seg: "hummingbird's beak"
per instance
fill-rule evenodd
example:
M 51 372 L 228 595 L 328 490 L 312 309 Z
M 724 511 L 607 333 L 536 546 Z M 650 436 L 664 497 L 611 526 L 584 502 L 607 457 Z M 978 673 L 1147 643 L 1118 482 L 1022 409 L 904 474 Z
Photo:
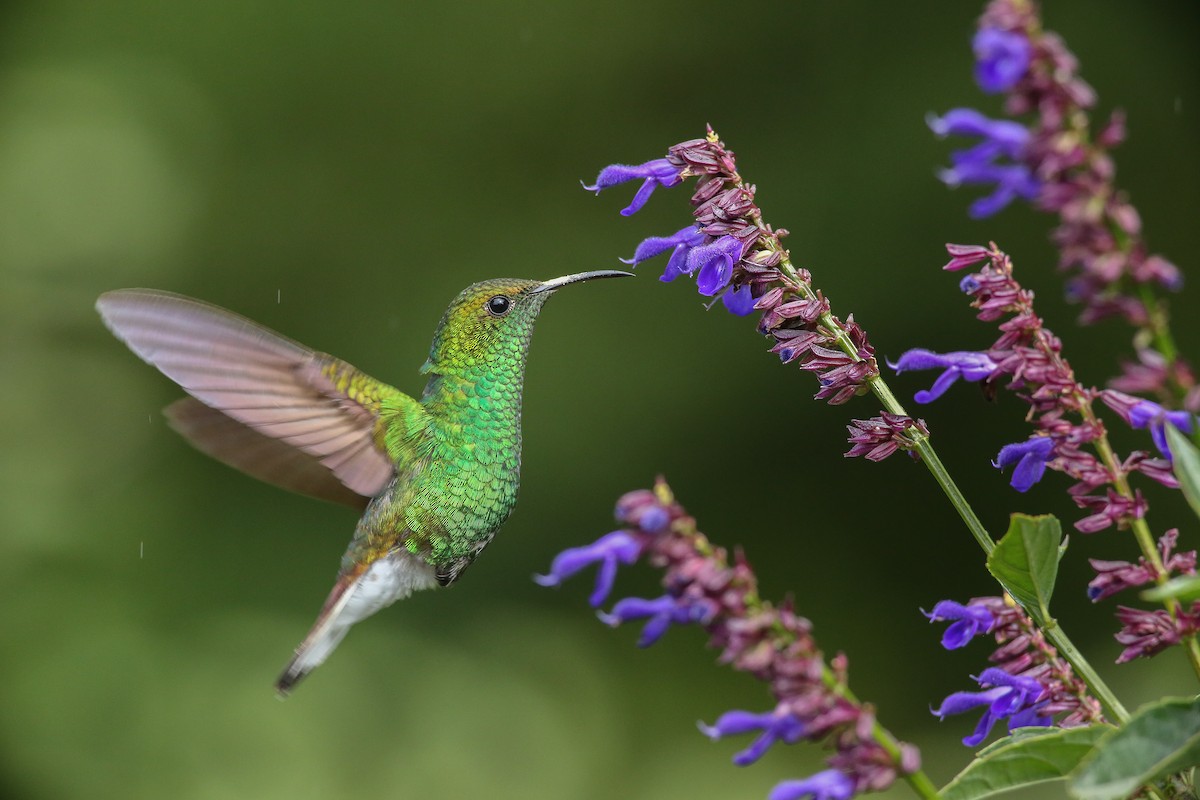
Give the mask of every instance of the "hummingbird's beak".
M 632 277 L 634 273 L 615 270 L 597 270 L 566 275 L 543 282 L 538 286 L 531 290 L 531 293 L 537 293 L 554 291 L 569 284 L 595 279 L 622 277 Z

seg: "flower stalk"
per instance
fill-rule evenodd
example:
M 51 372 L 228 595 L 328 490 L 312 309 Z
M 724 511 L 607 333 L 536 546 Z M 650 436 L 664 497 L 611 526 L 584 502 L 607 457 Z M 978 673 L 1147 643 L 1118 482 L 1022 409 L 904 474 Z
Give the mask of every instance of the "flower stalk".
M 1200 390 L 1191 367 L 1181 357 L 1171 333 L 1165 292 L 1177 292 L 1183 285 L 1180 269 L 1163 257 L 1150 252 L 1143 238 L 1141 216 L 1115 181 L 1116 165 L 1110 152 L 1125 139 L 1125 118 L 1119 110 L 1094 134 L 1089 114 L 1097 103 L 1096 93 L 1079 75 L 1079 62 L 1058 35 L 1044 29 L 1037 4 L 1031 0 L 991 0 L 981 18 L 975 38 L 976 80 L 983 92 L 1003 95 L 1009 119 L 991 120 L 973 109 L 959 108 L 929 120 L 934 134 L 979 137 L 977 145 L 951 153 L 952 167 L 941 172 L 942 180 L 953 187 L 963 183 L 995 184 L 995 194 L 976 201 L 969 210 L 973 217 L 991 216 L 1018 196 L 1059 217 L 1051 238 L 1060 251 L 1059 269 L 1067 274 L 1067 298 L 1084 306 L 1079 322 L 1086 325 L 1108 318 L 1121 318 L 1136 329 L 1134 347 L 1139 362 L 1123 364 L 1123 373 L 1108 384 L 1114 389 L 1156 395 L 1160 401 L 1200 411 Z M 1015 120 L 1027 116 L 1028 124 Z
M 664 595 L 657 599 L 625 598 L 598 616 L 609 625 L 646 620 L 638 645 L 649 646 L 673 626 L 696 625 L 707 631 L 710 646 L 722 651 L 719 660 L 768 684 L 776 706 L 768 712 L 730 711 L 699 730 L 713 740 L 754 732 L 761 735 L 733 758 L 736 764 L 747 767 L 774 745 L 810 741 L 832 749 L 827 769 L 805 779 L 780 783 L 770 794 L 771 800 L 810 797 L 849 798 L 860 792 L 883 790 L 900 776 L 921 798 L 938 798 L 936 787 L 921 769 L 918 750 L 898 740 L 877 720 L 873 708 L 856 697 L 848 686 L 848 660 L 841 653 L 827 660 L 813 639 L 811 622 L 795 613 L 789 600 L 776 606 L 760 597 L 754 572 L 739 552 L 730 560 L 724 548 L 713 545 L 679 503 L 661 477 L 652 490 L 629 491 L 616 504 L 616 518 L 623 527 L 586 546 L 568 549 L 555 558 L 549 574 L 534 578 L 542 585 L 556 585 L 591 564 L 597 564 L 597 587 L 590 600 L 597 606 L 611 592 L 614 565 L 642 560 L 663 571 Z
M 989 248 L 949 244 L 952 259 L 945 269 L 959 270 L 983 261 L 983 266 L 959 282 L 981 321 L 1000 322 L 1001 337 L 986 352 L 938 354 L 919 349 L 907 351 L 893 367 L 898 370 L 949 366 L 967 378 L 994 385 L 1007 378 L 1006 388 L 1014 391 L 1030 404 L 1029 417 L 1039 430 L 1029 440 L 1001 449 L 997 466 L 1016 464 L 1011 485 L 1023 492 L 1039 479 L 1047 467 L 1067 474 L 1078 482 L 1068 490 L 1076 504 L 1093 512 L 1074 524 L 1080 532 L 1091 533 L 1113 525 L 1131 530 L 1156 583 L 1164 584 L 1169 578 L 1144 515 L 1148 508 L 1145 498 L 1129 484 L 1129 474 L 1139 472 L 1174 489 L 1179 485 L 1170 470 L 1164 428 L 1168 423 L 1189 430 L 1193 423 L 1189 411 L 1169 412 L 1156 404 L 1110 390 L 1087 389 L 1079 383 L 1061 351 L 1061 344 L 1034 311 L 1032 294 L 1015 280 L 1011 259 L 992 243 Z M 1106 428 L 1093 407 L 1098 398 L 1134 427 L 1149 428 L 1163 460 L 1138 450 L 1122 461 L 1109 442 Z M 1178 634 L 1196 674 L 1200 677 L 1200 646 L 1178 601 L 1170 597 L 1163 602 L 1170 619 L 1178 623 Z M 935 382 L 933 391 L 917 393 L 918 401 L 935 399 L 947 385 L 947 372 Z M 980 364 L 993 366 L 991 370 L 975 369 Z M 1095 452 L 1094 456 L 1081 449 L 1087 445 Z
M 737 239 L 739 259 L 732 265 L 722 299 L 732 313 L 742 313 L 742 300 L 731 303 L 728 298 L 747 289 L 754 300 L 752 308 L 763 312 L 758 331 L 777 339 L 773 349 L 785 364 L 797 360 L 803 370 L 816 372 L 822 387 L 815 397 L 838 405 L 859 394 L 872 393 L 884 408 L 884 415 L 850 426 L 854 447 L 847 455 L 869 454 L 863 422 L 876 431 L 875 444 L 905 450 L 921 459 L 985 554 L 991 553 L 996 543 L 938 457 L 923 421 L 912 419 L 881 376 L 865 332 L 851 319 L 845 322 L 836 317 L 824 295 L 812 286 L 809 271 L 795 267 L 780 240 L 788 233 L 766 224 L 754 199 L 755 187 L 746 183 L 737 171 L 735 157 L 709 126 L 705 138 L 686 141 L 669 149 L 668 156 L 637 168 L 637 174 L 666 174 L 661 162 L 675 166 L 681 182 L 690 177 L 699 178 L 692 200 L 698 232 L 704 235 L 700 245 L 682 244 L 687 249 L 685 274 L 700 273 L 713 263 L 708 247 L 729 238 Z M 1053 619 L 1040 619 L 1032 609 L 1025 609 L 1045 631 L 1047 637 L 1104 706 L 1111 720 L 1126 721 L 1128 712 Z M 960 267 L 978 262 L 988 250 L 950 245 L 953 266 Z M 713 297 L 712 286 L 700 285 L 701 293 Z M 672 280 L 677 276 L 669 271 L 662 280 Z M 1012 588 L 1000 582 L 1006 593 Z M 678 249 L 671 260 L 678 261 Z

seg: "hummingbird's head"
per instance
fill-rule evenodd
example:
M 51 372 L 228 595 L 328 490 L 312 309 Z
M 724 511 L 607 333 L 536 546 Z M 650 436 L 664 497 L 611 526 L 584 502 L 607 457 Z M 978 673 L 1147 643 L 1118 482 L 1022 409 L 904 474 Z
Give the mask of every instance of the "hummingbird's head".
M 546 300 L 561 287 L 591 279 L 628 276 L 632 273 L 612 270 L 599 270 L 564 276 L 546 281 L 506 278 L 489 280 L 468 286 L 451 302 L 435 334 L 429 358 L 421 371 L 445 373 L 458 368 L 475 368 L 500 363 L 523 363 L 535 320 Z

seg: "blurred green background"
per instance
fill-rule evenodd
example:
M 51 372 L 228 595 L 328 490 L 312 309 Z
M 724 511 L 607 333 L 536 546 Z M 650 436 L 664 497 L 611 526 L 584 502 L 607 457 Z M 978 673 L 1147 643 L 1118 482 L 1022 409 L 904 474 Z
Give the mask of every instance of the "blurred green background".
M 917 607 L 993 591 L 976 548 L 919 465 L 843 460 L 845 423 L 877 413 L 869 398 L 836 409 L 811 401 L 813 378 L 777 363 L 748 321 L 704 309 L 688 286 L 659 284 L 654 263 L 635 281 L 602 282 L 564 292 L 547 307 L 534 338 L 526 391 L 524 477 L 520 504 L 499 538 L 453 590 L 421 594 L 358 626 L 334 657 L 283 704 L 270 684 L 318 612 L 354 523 L 351 512 L 260 485 L 196 453 L 166 427 L 158 411 L 180 392 L 106 333 L 91 306 L 102 290 L 138 285 L 184 292 L 227 306 L 417 394 L 420 365 L 445 304 L 466 284 L 497 276 L 540 277 L 615 265 L 642 238 L 687 224 L 687 190 L 661 191 L 636 218 L 619 217 L 633 187 L 595 198 L 578 187 L 607 163 L 644 161 L 713 124 L 739 156 L 769 222 L 791 230 L 790 249 L 844 316 L 853 312 L 881 354 L 986 347 L 995 333 L 974 321 L 943 264 L 942 242 L 998 242 L 1010 252 L 1084 382 L 1103 383 L 1129 342 L 1124 327 L 1074 328 L 1046 236 L 1051 220 L 1022 207 L 980 223 L 964 216 L 972 191 L 950 192 L 933 178 L 951 146 L 930 136 L 923 116 L 962 104 L 998 111 L 970 80 L 974 3 L 459 2 L 40 2 L 8 2 L 0 13 L 0 599 L 0 796 L 27 798 L 764 798 L 774 782 L 820 768 L 815 747 L 778 748 L 748 771 L 729 763 L 743 742 L 708 743 L 693 726 L 730 708 L 766 709 L 765 688 L 714 663 L 697 630 L 675 629 L 650 651 L 635 649 L 636 629 L 608 630 L 586 608 L 591 575 L 553 592 L 531 583 L 557 552 L 610 530 L 613 500 L 662 472 L 714 541 L 744 547 L 769 598 L 791 592 L 827 651 L 849 653 L 853 687 L 898 735 L 922 746 L 930 774 L 941 783 L 963 765 L 972 718 L 936 723 L 927 710 L 984 667 L 985 645 L 947 655 Z M 1118 153 L 1119 178 L 1142 213 L 1151 247 L 1191 267 L 1200 194 L 1200 16 L 1193 1 L 1064 0 L 1047 3 L 1046 24 L 1064 35 L 1107 109 L 1126 108 L 1131 139 Z M 996 534 L 1012 509 L 1076 517 L 1057 474 L 1022 497 L 987 463 L 1002 444 L 1024 437 L 1023 406 L 1009 395 L 990 406 L 967 386 L 923 410 L 946 461 Z M 1112 601 L 1094 609 L 1083 600 L 1087 556 L 1130 556 L 1125 535 L 1073 536 L 1057 599 L 1059 617 L 1132 706 L 1164 692 L 1192 692 L 1180 654 L 1114 669 Z M 1178 498 L 1149 485 L 1154 530 L 1185 523 L 1184 547 L 1196 547 L 1195 526 Z M 1200 328 L 1192 286 L 1175 303 L 1177 337 L 1196 354 Z M 623 574 L 618 594 L 651 594 L 656 576 L 644 567 Z M 892 382 L 906 400 L 934 376 L 918 373 Z M 1122 446 L 1149 446 L 1142 436 L 1120 433 Z

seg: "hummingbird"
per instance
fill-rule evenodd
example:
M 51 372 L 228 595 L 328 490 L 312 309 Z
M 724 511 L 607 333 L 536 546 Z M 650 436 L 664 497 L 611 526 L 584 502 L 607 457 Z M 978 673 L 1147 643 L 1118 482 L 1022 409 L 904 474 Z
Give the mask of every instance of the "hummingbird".
M 452 301 L 436 329 L 429 356 L 419 371 L 429 379 L 419 400 L 369 376 L 336 357 L 315 351 L 227 309 L 174 293 L 147 289 L 122 289 L 101 294 L 95 305 L 106 327 L 141 358 L 179 385 L 189 394 L 163 409 L 170 426 L 199 450 L 251 476 L 292 491 L 351 506 L 362 513 L 341 563 L 337 579 L 315 622 L 274 686 L 281 697 L 329 657 L 353 625 L 414 591 L 452 584 L 495 535 L 514 508 L 519 484 L 522 391 L 528 348 L 535 320 L 547 299 L 562 287 L 594 279 L 631 276 L 628 272 L 600 269 L 546 280 L 496 279 L 470 285 Z

